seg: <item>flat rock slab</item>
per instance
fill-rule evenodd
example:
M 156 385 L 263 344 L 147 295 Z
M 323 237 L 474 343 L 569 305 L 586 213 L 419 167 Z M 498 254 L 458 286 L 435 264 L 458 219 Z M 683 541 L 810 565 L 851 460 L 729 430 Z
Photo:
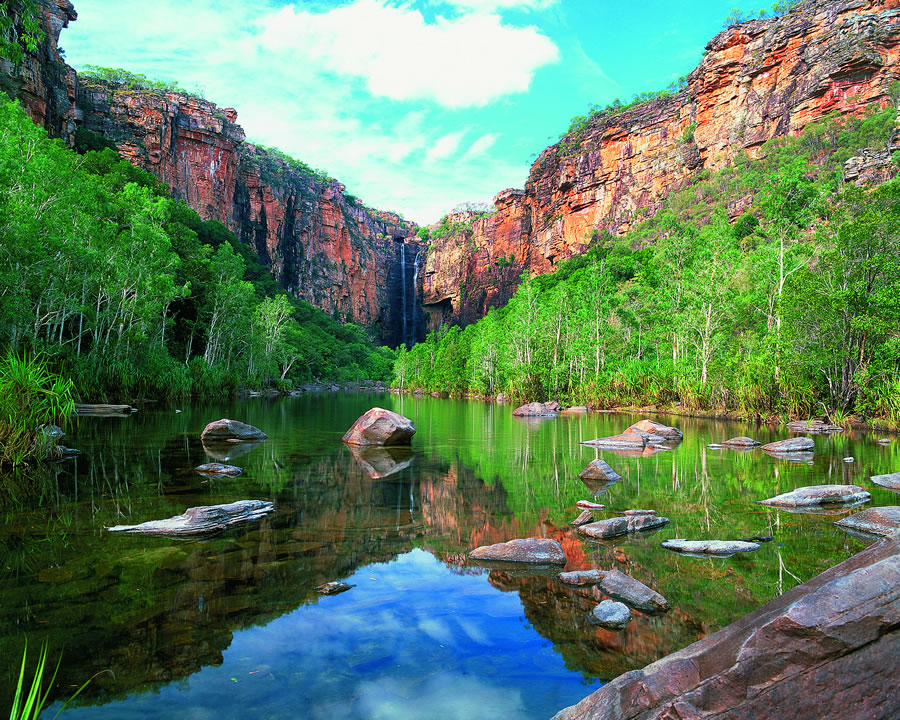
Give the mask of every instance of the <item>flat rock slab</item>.
M 603 571 L 595 569 L 583 570 L 559 573 L 559 580 L 565 584 L 577 586 L 586 586 L 598 584 L 602 579 L 604 575 Z
M 757 502 L 760 504 L 779 507 L 803 507 L 832 504 L 845 504 L 861 502 L 870 499 L 870 494 L 857 485 L 817 485 L 803 487 Z
M 680 429 L 647 419 L 643 419 L 631 425 L 626 432 L 635 430 L 639 430 L 649 434 L 661 436 L 669 440 L 679 440 L 683 439 L 683 434 Z
M 353 425 L 341 439 L 349 445 L 368 446 L 409 446 L 416 431 L 412 420 L 395 412 L 381 408 L 375 407 L 363 414 Z
M 870 478 L 871 482 L 891 490 L 900 492 L 900 473 L 893 473 L 884 475 L 874 476 Z
M 507 542 L 478 547 L 469 553 L 470 558 L 479 560 L 513 562 L 520 563 L 553 564 L 565 565 L 566 558 L 562 548 L 558 541 L 545 538 L 526 538 L 524 539 L 515 539 Z
M 328 582 L 316 587 L 315 590 L 321 594 L 330 595 L 336 595 L 347 591 L 356 586 L 345 582 L 333 581 L 332 582 Z
M 578 477 L 583 480 L 596 480 L 616 482 L 623 478 L 607 463 L 601 459 L 595 459 L 589 463 L 585 469 L 580 473 Z
M 598 585 L 603 593 L 640 611 L 650 614 L 655 614 L 668 611 L 670 606 L 667 600 L 660 594 L 639 581 L 615 569 L 603 573 Z
M 581 500 L 576 502 L 576 507 L 582 509 L 595 510 L 604 509 L 605 505 L 598 503 L 590 501 L 585 500 Z
M 640 670 L 625 672 L 576 704 L 557 713 L 552 720 L 669 720 L 676 718 L 695 720 L 820 720 L 825 717 L 858 720 L 900 718 L 900 693 L 896 692 L 897 650 L 900 645 L 900 537 L 883 539 L 855 556 L 798 586 L 728 626 Z
M 804 437 L 797 437 L 773 442 L 762 445 L 762 449 L 767 452 L 774 453 L 789 453 L 809 451 L 814 450 L 815 444 L 812 438 Z
M 177 536 L 193 536 L 215 534 L 239 525 L 259 520 L 275 510 L 272 502 L 257 500 L 244 500 L 228 504 L 209 506 L 200 506 L 187 509 L 183 514 L 162 520 L 149 521 L 138 525 L 123 525 L 106 528 L 110 532 L 122 532 L 134 534 Z
M 581 444 L 604 449 L 611 449 L 632 451 L 639 454 L 642 453 L 647 444 L 645 438 L 641 435 L 634 433 L 623 434 L 601 438 L 582 442 Z
M 233 477 L 240 475 L 242 472 L 242 468 L 235 466 L 218 463 L 208 463 L 193 468 L 198 473 L 205 476 L 218 477 L 222 476 Z
M 752 438 L 745 436 L 738 436 L 729 439 L 722 442 L 722 445 L 730 447 L 755 447 L 761 445 L 760 442 Z
M 260 441 L 269 438 L 264 432 L 254 426 L 238 421 L 225 418 L 209 423 L 201 433 L 201 440 L 207 443 L 218 443 L 232 441 Z
M 557 417 L 563 408 L 558 402 L 552 401 L 547 403 L 534 402 L 523 405 L 515 409 L 512 414 L 516 417 Z
M 589 510 L 584 510 L 577 518 L 570 522 L 570 525 L 577 527 L 583 525 L 594 522 L 594 518 L 592 512 Z
M 847 529 L 877 535 L 888 536 L 900 532 L 900 506 L 882 506 L 861 511 L 836 522 L 835 525 Z
M 581 526 L 577 528 L 579 533 L 598 539 L 605 539 L 653 529 L 661 527 L 669 523 L 669 518 L 653 515 L 640 515 L 638 516 L 627 516 L 610 518 Z
M 631 612 L 629 608 L 622 603 L 612 600 L 604 600 L 592 610 L 590 617 L 592 623 L 608 629 L 617 630 L 623 629 L 631 622 Z
M 724 540 L 697 540 L 673 539 L 662 542 L 663 548 L 677 552 L 698 555 L 713 555 L 730 556 L 738 553 L 751 552 L 757 550 L 762 546 L 758 543 L 736 540 L 732 541 Z
M 790 430 L 796 432 L 821 433 L 836 433 L 843 432 L 844 428 L 836 425 L 830 424 L 820 419 L 811 419 L 809 420 L 798 420 L 787 423 L 786 427 Z

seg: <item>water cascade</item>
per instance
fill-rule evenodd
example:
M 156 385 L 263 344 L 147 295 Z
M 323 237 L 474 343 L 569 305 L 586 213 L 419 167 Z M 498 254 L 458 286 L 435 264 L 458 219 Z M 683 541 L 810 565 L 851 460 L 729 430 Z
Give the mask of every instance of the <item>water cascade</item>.
M 411 334 L 407 343 L 411 347 L 417 340 L 417 317 L 416 306 L 418 282 L 418 258 L 422 251 L 418 249 L 414 257 L 412 291 L 411 302 L 409 310 L 411 318 Z
M 407 303 L 405 253 L 405 243 L 401 242 L 401 269 L 400 273 L 401 295 L 401 301 L 400 312 L 402 319 L 402 342 L 408 345 L 407 322 Z

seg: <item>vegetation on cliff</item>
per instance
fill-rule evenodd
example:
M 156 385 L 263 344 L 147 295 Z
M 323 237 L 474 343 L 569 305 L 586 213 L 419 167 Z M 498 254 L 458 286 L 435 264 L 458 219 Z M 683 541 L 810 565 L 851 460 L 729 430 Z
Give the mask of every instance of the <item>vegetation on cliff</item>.
M 394 367 L 396 386 L 478 394 L 508 393 L 533 400 L 551 397 L 603 407 L 658 404 L 693 410 L 727 410 L 749 416 L 831 414 L 834 419 L 852 413 L 900 424 L 900 338 L 896 321 L 900 300 L 900 182 L 894 180 L 868 192 L 843 184 L 840 169 L 861 148 L 885 149 L 897 117 L 893 107 L 860 118 L 834 118 L 809 128 L 802 137 L 777 140 L 765 145 L 758 160 L 741 159 L 714 175 L 702 174 L 695 184 L 671 196 L 661 212 L 621 239 L 602 237 L 589 253 L 563 264 L 554 274 L 524 280 L 510 304 L 465 329 L 444 328 L 407 352 L 401 349 Z
M 304 302 L 283 294 L 256 256 L 221 223 L 201 220 L 193 210 L 172 199 L 165 184 L 119 158 L 111 149 L 76 154 L 38 128 L 16 103 L 0 97 L 0 231 L 3 262 L 0 271 L 0 343 L 20 352 L 42 353 L 52 367 L 75 381 L 76 393 L 83 397 L 173 396 L 224 392 L 240 384 L 256 386 L 309 381 L 379 379 L 389 373 L 393 352 L 375 347 L 362 327 L 341 324 Z

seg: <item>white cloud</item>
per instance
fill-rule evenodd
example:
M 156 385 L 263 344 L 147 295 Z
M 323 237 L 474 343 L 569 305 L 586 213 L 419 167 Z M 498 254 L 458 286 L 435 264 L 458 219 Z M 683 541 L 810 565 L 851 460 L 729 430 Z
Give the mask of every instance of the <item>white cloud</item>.
M 343 75 L 362 79 L 371 94 L 396 100 L 431 100 L 447 107 L 457 108 L 483 105 L 506 95 L 527 91 L 536 69 L 559 60 L 559 51 L 553 42 L 535 27 L 513 27 L 504 23 L 497 14 L 467 13 L 451 19 L 438 16 L 434 23 L 427 23 L 421 12 L 406 6 L 391 6 L 384 0 L 358 0 L 322 14 L 287 6 L 259 21 L 264 29 L 261 40 L 265 48 L 281 52 L 293 62 L 311 62 L 320 68 Z
M 478 138 L 469 148 L 463 156 L 461 160 L 466 161 L 475 159 L 483 155 L 495 144 L 496 140 L 500 137 L 500 133 L 487 133 Z
M 454 154 L 458 149 L 465 132 L 466 131 L 462 130 L 449 133 L 438 138 L 431 147 L 429 147 L 425 154 L 425 160 L 429 163 L 448 158 Z
M 542 10 L 556 4 L 558 0 L 445 0 L 448 4 L 472 10 L 484 12 L 492 12 L 498 9 L 509 8 L 532 10 Z

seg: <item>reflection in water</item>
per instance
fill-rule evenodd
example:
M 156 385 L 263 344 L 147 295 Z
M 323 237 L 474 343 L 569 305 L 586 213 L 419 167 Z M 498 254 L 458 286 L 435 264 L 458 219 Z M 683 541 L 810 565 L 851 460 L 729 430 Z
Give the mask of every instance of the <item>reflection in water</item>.
M 624 457 L 578 444 L 583 440 L 619 433 L 636 418 L 592 414 L 530 424 L 513 419 L 509 408 L 468 402 L 348 394 L 273 400 L 257 399 L 173 413 L 146 409 L 128 418 L 81 418 L 68 439 L 85 454 L 73 462 L 44 469 L 30 480 L 33 499 L 8 504 L 0 545 L 0 654 L 19 658 L 24 636 L 66 651 L 55 694 L 64 696 L 99 669 L 113 669 L 91 684 L 74 716 L 156 717 L 176 706 L 184 717 L 296 717 L 300 705 L 307 716 L 422 717 L 434 706 L 441 717 L 545 717 L 588 694 L 587 685 L 642 666 L 707 634 L 862 548 L 862 542 L 832 527 L 833 516 L 792 515 L 751 502 L 812 483 L 849 482 L 867 487 L 875 504 L 891 504 L 891 492 L 865 482 L 896 464 L 896 447 L 878 447 L 871 436 L 817 437 L 814 466 L 791 464 L 761 453 L 706 452 L 707 442 L 748 432 L 766 442 L 782 436 L 762 428 L 687 419 L 663 419 L 686 430 L 681 446 L 649 457 Z M 589 624 L 588 613 L 603 597 L 596 588 L 570 588 L 550 576 L 468 566 L 465 551 L 479 545 L 528 536 L 554 537 L 564 546 L 570 569 L 617 568 L 664 594 L 674 609 L 659 618 L 638 614 L 626 631 L 615 633 Z M 109 535 L 102 527 L 168 517 L 191 507 L 244 498 L 274 499 L 277 512 L 257 525 L 201 542 Z M 595 457 L 604 457 L 624 479 L 603 488 L 604 518 L 630 507 L 653 509 L 673 520 L 666 529 L 597 543 L 580 538 L 568 524 L 590 491 L 576 476 Z M 237 478 L 203 478 L 191 470 L 205 461 L 233 459 L 199 443 L 199 433 L 210 418 L 239 417 L 271 435 L 240 459 L 245 472 Z M 413 417 L 418 430 L 412 449 L 347 449 L 339 438 L 360 414 L 377 404 Z M 660 549 L 662 539 L 725 539 L 772 534 L 776 539 L 748 557 L 688 559 Z M 314 588 L 337 579 L 357 585 L 345 594 L 323 597 Z M 11 693 L 17 668 L 11 660 L 0 679 L 0 701 Z M 840 460 L 850 454 L 858 459 L 851 467 Z

